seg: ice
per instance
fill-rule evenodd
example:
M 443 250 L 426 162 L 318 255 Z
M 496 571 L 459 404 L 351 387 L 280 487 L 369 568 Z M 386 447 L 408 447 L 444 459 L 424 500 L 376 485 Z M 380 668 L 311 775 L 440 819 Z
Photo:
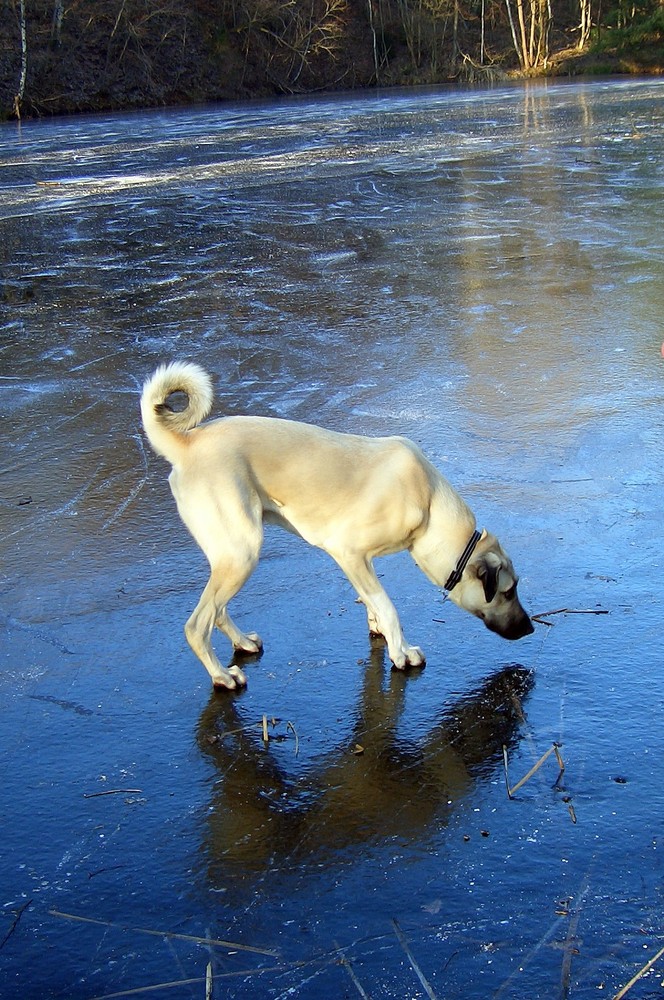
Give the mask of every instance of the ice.
M 0 125 L 0 402 L 1 408 L 0 577 L 3 811 L 0 983 L 3 998 L 101 996 L 187 980 L 201 997 L 210 960 L 218 993 L 337 998 L 361 987 L 370 996 L 420 996 L 423 978 L 438 997 L 558 997 L 563 975 L 574 998 L 618 991 L 658 947 L 661 906 L 661 682 L 662 394 L 664 82 L 618 80 L 349 94 Z M 378 567 L 411 635 L 428 652 L 427 670 L 394 675 L 378 642 L 370 644 L 353 593 L 327 557 L 289 536 L 268 533 L 261 566 L 235 602 L 235 615 L 264 636 L 265 654 L 247 667 L 248 691 L 240 697 L 214 695 L 181 630 L 207 578 L 205 561 L 177 518 L 164 463 L 150 452 L 138 422 L 139 387 L 158 363 L 180 357 L 199 361 L 215 376 L 215 415 L 247 412 L 288 417 L 364 434 L 407 434 L 421 445 L 511 553 L 528 610 L 545 615 L 534 636 L 510 648 L 449 605 L 406 558 L 388 558 Z M 555 741 L 563 743 L 564 777 L 548 761 L 510 802 L 504 789 L 503 743 L 514 785 Z

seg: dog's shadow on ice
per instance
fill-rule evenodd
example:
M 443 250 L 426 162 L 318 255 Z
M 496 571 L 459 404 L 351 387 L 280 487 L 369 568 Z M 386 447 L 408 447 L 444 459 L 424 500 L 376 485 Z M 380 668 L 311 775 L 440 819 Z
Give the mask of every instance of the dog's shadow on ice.
M 428 827 L 444 825 L 477 780 L 494 771 L 502 757 L 503 747 L 515 743 L 523 717 L 522 702 L 534 684 L 532 672 L 519 665 L 507 665 L 444 707 L 425 734 L 409 738 L 401 725 L 408 676 L 400 671 L 385 672 L 383 644 L 373 643 L 350 737 L 345 726 L 342 742 L 315 756 L 309 768 L 302 766 L 302 748 L 292 775 L 271 750 L 271 739 L 288 738 L 293 748 L 298 737 L 294 725 L 282 720 L 277 730 L 243 718 L 238 700 L 214 693 L 200 718 L 197 737 L 201 751 L 214 765 L 219 777 L 212 785 L 205 849 L 210 880 L 226 884 L 232 874 L 301 863 L 308 858 L 318 862 L 352 846 L 398 838 L 400 843 L 417 841 Z

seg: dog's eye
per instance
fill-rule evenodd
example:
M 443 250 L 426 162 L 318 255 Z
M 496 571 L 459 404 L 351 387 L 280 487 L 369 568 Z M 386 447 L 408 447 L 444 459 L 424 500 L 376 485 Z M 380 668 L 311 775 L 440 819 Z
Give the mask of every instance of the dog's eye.
M 516 584 L 515 584 L 503 593 L 507 600 L 513 600 L 516 595 Z

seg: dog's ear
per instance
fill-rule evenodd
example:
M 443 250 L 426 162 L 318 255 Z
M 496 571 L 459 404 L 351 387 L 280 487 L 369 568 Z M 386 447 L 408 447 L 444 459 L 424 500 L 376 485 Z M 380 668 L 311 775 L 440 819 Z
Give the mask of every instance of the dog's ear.
M 483 586 L 485 598 L 487 604 L 491 603 L 495 597 L 498 589 L 498 580 L 501 567 L 501 563 L 498 559 L 495 563 L 487 558 L 483 558 L 477 568 L 477 575 Z

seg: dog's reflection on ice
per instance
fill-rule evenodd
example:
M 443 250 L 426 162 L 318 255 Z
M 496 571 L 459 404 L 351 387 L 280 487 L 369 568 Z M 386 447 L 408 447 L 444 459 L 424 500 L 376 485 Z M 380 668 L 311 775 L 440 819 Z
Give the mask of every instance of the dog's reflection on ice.
M 239 873 L 300 863 L 309 858 L 317 862 L 362 844 L 397 838 L 401 844 L 419 840 L 429 827 L 443 825 L 476 780 L 494 771 L 502 757 L 502 747 L 514 743 L 523 717 L 522 701 L 533 685 L 533 673 L 518 665 L 508 665 L 447 706 L 424 736 L 409 739 L 400 726 L 409 676 L 391 670 L 385 685 L 384 650 L 374 643 L 358 703 L 352 733 L 345 732 L 341 745 L 331 745 L 328 753 L 316 757 L 310 769 L 303 771 L 300 759 L 293 775 L 275 759 L 258 726 L 244 720 L 237 700 L 213 694 L 199 721 L 198 740 L 201 751 L 214 763 L 219 775 L 213 786 L 205 848 L 211 881 L 220 883 Z

